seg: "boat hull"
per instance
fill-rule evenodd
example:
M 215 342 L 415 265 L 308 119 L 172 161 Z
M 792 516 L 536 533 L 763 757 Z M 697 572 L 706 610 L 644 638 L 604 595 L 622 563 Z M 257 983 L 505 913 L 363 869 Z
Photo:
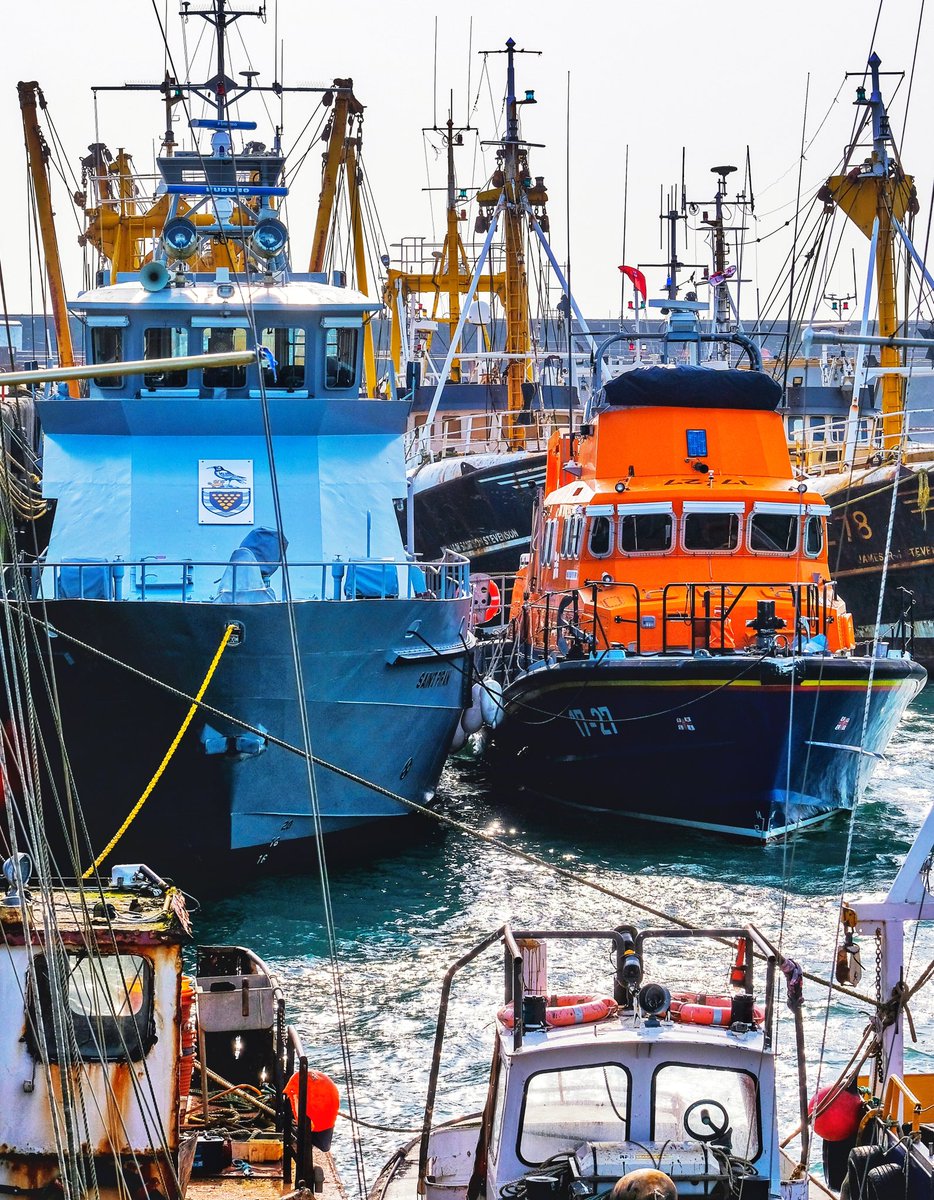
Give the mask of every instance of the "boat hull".
M 828 522 L 829 566 L 853 615 L 858 637 L 870 639 L 875 635 L 883 567 L 887 557 L 887 577 L 879 636 L 884 640 L 892 638 L 907 598 L 901 588 L 911 591 L 914 601 L 912 616 L 914 627 L 913 656 L 930 670 L 934 665 L 934 509 L 928 516 L 927 475 L 932 463 L 901 467 L 893 515 L 892 494 L 896 468 L 892 464 L 837 481 L 823 480 L 821 488 L 833 510 Z
M 166 872 L 181 870 L 229 876 L 231 863 L 272 867 L 278 859 L 311 863 L 316 829 L 304 757 L 300 753 L 255 739 L 238 749 L 232 739 L 245 731 L 234 717 L 300 750 L 303 740 L 286 605 L 279 603 L 248 605 L 58 601 L 44 607 L 56 635 L 49 641 L 64 741 L 88 832 L 79 838 L 84 861 L 104 848 L 150 782 L 178 731 L 230 621 L 238 623 L 237 643 L 227 647 L 203 700 L 218 713 L 199 709 L 151 795 L 104 865 L 117 861 L 150 861 Z M 467 601 L 378 599 L 348 602 L 307 601 L 294 604 L 313 756 L 350 774 L 353 779 L 318 763 L 314 770 L 320 830 L 327 837 L 352 836 L 356 852 L 385 842 L 383 828 L 411 811 L 367 783 L 421 804 L 431 801 L 463 704 L 467 651 L 460 636 Z M 48 738 L 54 734 L 54 708 L 37 694 L 40 723 Z M 61 849 L 61 822 L 51 807 L 47 815 L 50 840 Z M 421 639 L 406 635 L 416 621 Z M 38 645 L 48 656 L 48 645 L 40 634 Z
M 911 660 L 807 657 L 792 659 L 728 655 L 711 657 L 630 657 L 617 661 L 567 662 L 530 671 L 505 689 L 503 717 L 494 738 L 493 755 L 529 791 L 574 808 L 696 828 L 758 841 L 773 839 L 851 807 L 878 762 L 903 711 L 925 682 L 925 670 Z M 861 734 L 870 668 L 872 681 L 865 740 Z
M 513 455 L 501 465 L 491 465 L 416 491 L 414 498 L 416 549 L 425 562 L 440 557 L 446 547 L 469 558 L 473 570 L 491 574 L 512 573 L 518 569 L 521 555 L 529 552 L 533 506 L 536 494 L 545 484 L 546 454 L 534 452 L 515 462 Z M 399 501 L 397 511 L 401 530 L 405 536 L 405 502 Z

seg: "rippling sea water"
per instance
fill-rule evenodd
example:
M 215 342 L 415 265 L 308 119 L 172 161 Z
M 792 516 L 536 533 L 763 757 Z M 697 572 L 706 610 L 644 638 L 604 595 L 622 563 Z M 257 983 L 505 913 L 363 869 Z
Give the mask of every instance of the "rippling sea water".
M 843 877 L 848 829 L 845 819 L 787 845 L 760 848 L 728 843 L 690 831 L 556 815 L 497 792 L 481 765 L 463 760 L 448 765 L 439 798 L 444 812 L 643 903 L 698 925 L 753 924 L 807 970 L 829 978 L 840 895 L 886 891 L 934 797 L 934 686 L 913 704 L 858 809 L 846 882 Z M 660 923 L 632 905 L 555 876 L 463 834 L 412 820 L 412 838 L 390 856 L 331 868 L 330 880 L 359 1116 L 379 1124 L 409 1128 L 418 1124 L 423 1108 L 442 978 L 449 964 L 506 920 L 516 928 L 611 928 L 623 922 L 642 927 Z M 333 1075 L 345 1092 L 319 881 L 315 875 L 258 880 L 206 905 L 196 929 L 199 939 L 250 944 L 279 974 L 286 990 L 290 1019 L 301 1033 L 311 1063 Z M 444 1119 L 482 1106 L 492 1047 L 493 1016 L 502 999 L 502 952 L 493 949 L 458 976 L 454 985 L 436 1114 Z M 813 983 L 805 984 L 810 1090 L 845 1064 L 866 1023 L 866 1009 Z M 647 955 L 646 977 L 676 988 L 720 988 L 727 982 L 729 954 L 710 942 L 701 950 Z M 549 987 L 556 992 L 603 992 L 613 986 L 607 949 L 579 945 L 549 950 Z M 797 1124 L 792 1018 L 783 1006 L 780 1028 L 780 1131 Z M 911 1003 L 919 1042 L 908 1052 L 907 1070 L 934 1069 L 934 984 Z M 906 936 L 907 979 L 911 983 L 934 955 L 934 928 L 916 926 Z M 364 1130 L 362 1136 L 368 1183 L 406 1135 Z M 355 1178 L 349 1125 L 339 1120 L 333 1148 L 351 1192 Z M 863 993 L 874 989 L 874 945 L 862 939 Z

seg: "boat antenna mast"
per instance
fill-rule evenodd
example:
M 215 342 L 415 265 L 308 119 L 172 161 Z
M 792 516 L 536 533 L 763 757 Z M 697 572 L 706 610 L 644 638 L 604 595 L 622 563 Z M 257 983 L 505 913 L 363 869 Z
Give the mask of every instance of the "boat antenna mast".
M 243 16 L 252 16 L 264 20 L 266 15 L 265 2 L 254 9 L 235 10 L 229 7 L 229 0 L 210 0 L 210 7 L 192 9 L 192 0 L 181 0 L 180 16 L 185 20 L 190 16 L 199 16 L 215 28 L 216 60 L 216 72 L 213 78 L 200 85 L 194 85 L 190 89 L 214 106 L 217 121 L 226 123 L 229 106 L 254 87 L 254 80 L 258 73 L 251 70 L 242 73 L 247 80 L 246 84 L 240 84 L 226 75 L 226 45 L 227 29 Z
M 728 194 L 728 179 L 739 168 L 725 164 L 710 168 L 717 180 L 716 193 L 711 201 L 687 201 L 687 212 L 691 217 L 701 213 L 701 224 L 710 230 L 710 236 L 713 270 L 704 267 L 705 278 L 710 287 L 713 304 L 711 333 L 728 335 L 740 326 L 738 293 L 735 303 L 730 291 L 730 283 L 742 283 L 735 275 L 740 264 L 730 262 L 730 236 L 741 239 L 747 230 L 745 222 L 746 215 L 755 213 L 753 194 L 747 195 L 745 187 L 730 200 Z M 729 359 L 729 342 L 713 342 L 711 357 Z

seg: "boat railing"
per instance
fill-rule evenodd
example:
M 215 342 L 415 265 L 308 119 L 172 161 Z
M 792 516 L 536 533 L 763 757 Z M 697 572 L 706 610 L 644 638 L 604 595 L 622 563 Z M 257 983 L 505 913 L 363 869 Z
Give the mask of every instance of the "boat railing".
M 430 426 L 425 423 L 418 425 L 407 433 L 405 440 L 406 461 L 411 464 L 476 453 L 492 453 L 510 450 L 510 414 L 506 412 L 488 413 L 445 413 L 434 420 Z M 567 412 L 549 411 L 525 413 L 529 423 L 523 426 L 523 448 L 530 452 L 545 452 L 553 431 L 567 432 Z
M 301 1181 L 312 1187 L 314 1180 L 313 1152 L 310 1137 L 311 1130 L 308 1120 L 294 1119 L 291 1103 L 286 1098 L 281 1105 L 281 1125 L 283 1140 L 283 1182 L 287 1185 Z M 308 1092 L 309 1064 L 299 1035 L 293 1026 L 288 1025 L 284 1052 L 284 1075 L 287 1082 L 297 1071 L 298 1075 L 298 1090 L 296 1100 L 296 1110 L 300 1114 L 305 1112 Z
M 787 418 L 789 446 L 801 469 L 812 475 L 836 474 L 853 466 L 859 469 L 880 465 L 892 456 L 885 448 L 882 413 L 863 413 L 855 417 L 840 415 L 795 414 Z M 913 451 L 929 453 L 934 444 L 934 408 L 911 408 L 902 414 L 903 458 L 911 459 Z M 848 453 L 847 444 L 854 420 L 856 423 L 855 444 Z
M 15 573 L 19 573 L 28 597 L 35 600 L 165 601 L 188 603 L 268 603 L 286 599 L 280 562 L 214 560 L 210 561 L 176 560 L 151 557 L 135 560 L 73 560 L 3 565 L 3 591 L 9 599 L 18 595 Z M 288 563 L 290 590 L 294 600 L 457 599 L 470 595 L 469 560 L 448 550 L 441 559 L 430 562 L 368 558 Z
M 881 1110 L 882 1119 L 902 1129 L 909 1125 L 913 1134 L 918 1135 L 922 1114 L 924 1110 L 921 1102 L 900 1076 L 892 1075 L 887 1079 Z
M 835 583 L 755 581 L 677 582 L 646 592 L 632 581 L 586 580 L 581 588 L 549 593 L 531 606 L 540 612 L 544 659 L 556 650 L 563 657 L 583 652 L 585 646 L 595 653 L 600 646 L 638 655 L 648 650 L 665 654 L 703 651 L 711 655 L 734 653 L 738 643 L 730 621 L 741 601 L 771 600 L 792 606 L 793 619 L 774 632 L 775 653 L 800 652 L 814 637 L 826 636 L 834 613 Z M 613 614 L 614 630 L 606 630 L 598 599 L 601 592 L 611 590 L 631 596 L 631 604 Z M 582 595 L 589 591 L 589 612 L 583 609 Z M 625 637 L 614 626 L 621 626 L 632 634 L 631 639 Z

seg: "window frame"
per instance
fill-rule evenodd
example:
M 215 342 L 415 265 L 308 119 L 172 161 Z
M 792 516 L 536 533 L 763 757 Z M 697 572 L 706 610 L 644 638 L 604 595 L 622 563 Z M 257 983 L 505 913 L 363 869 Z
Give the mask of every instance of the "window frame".
M 322 358 L 324 371 L 323 386 L 325 391 L 344 391 L 359 388 L 359 363 L 362 328 L 359 324 L 338 324 L 335 320 L 334 324 L 323 325 L 324 341 Z M 333 333 L 336 342 L 334 358 L 340 363 L 340 334 L 353 334 L 353 351 L 350 364 L 352 373 L 351 381 L 345 383 L 337 382 L 337 376 L 334 383 L 328 383 L 328 343 Z
M 110 1014 L 89 1016 L 70 1010 L 82 1060 L 104 1066 L 111 1064 L 144 1061 L 156 1043 L 155 1006 L 155 969 L 151 958 L 141 953 L 122 951 L 111 954 L 89 954 L 66 951 L 69 973 L 61 999 L 64 1006 L 69 1006 L 68 983 L 73 973 L 84 961 L 98 962 L 113 958 L 131 958 L 142 963 L 143 997 L 138 1013 L 121 1016 Z M 26 1044 L 32 1057 L 43 1063 L 59 1063 L 58 1051 L 50 1035 L 53 1028 L 51 1010 L 52 1000 L 51 985 L 45 953 L 36 953 L 27 975 L 27 1007 L 29 1018 L 26 1023 Z M 36 1013 L 37 1005 L 41 1011 L 44 1040 L 40 1041 Z M 106 1049 L 111 1042 L 119 1048 L 110 1054 Z M 105 1026 L 105 1021 L 110 1023 L 109 1031 Z
M 587 512 L 587 551 L 592 558 L 601 560 L 613 555 L 616 545 L 616 519 L 611 506 L 606 506 L 608 511 L 604 511 L 602 506 L 599 511 Z M 595 525 L 599 521 L 606 521 L 608 526 L 607 550 L 598 554 L 593 548 L 593 537 Z
M 752 1081 L 755 1100 L 755 1132 L 757 1153 L 747 1160 L 754 1163 L 766 1152 L 763 1135 L 760 1076 L 753 1071 L 742 1067 L 721 1066 L 709 1063 L 685 1062 L 678 1060 L 667 1060 L 656 1067 L 652 1074 L 650 1088 L 650 1111 L 649 1138 L 650 1142 L 656 1141 L 657 1091 L 658 1076 L 663 1070 L 673 1067 L 699 1071 L 718 1071 L 737 1076 L 744 1076 Z M 741 1152 L 735 1151 L 739 1157 L 747 1158 L 746 1150 Z
M 542 539 L 541 568 L 550 569 L 555 560 L 558 541 L 558 531 L 560 524 L 560 517 L 549 517 L 544 523 Z
M 745 520 L 747 516 L 744 505 L 737 503 L 711 501 L 707 502 L 697 501 L 685 501 L 683 505 L 680 534 L 680 548 L 684 554 L 701 557 L 712 556 L 729 556 L 737 554 L 745 543 Z M 687 545 L 688 518 L 694 516 L 706 516 L 728 516 L 737 518 L 737 526 L 735 542 L 732 548 L 692 548 Z
M 240 391 L 246 388 L 248 381 L 246 364 L 239 366 L 215 367 L 201 368 L 201 383 L 206 390 L 233 391 Z M 222 320 L 219 324 L 200 326 L 202 353 L 221 353 L 209 349 L 210 334 L 222 331 L 233 334 L 231 351 L 235 351 L 236 334 L 242 334 L 244 342 L 243 350 L 249 349 L 248 328 L 240 324 L 233 325 L 225 324 Z M 229 383 L 209 383 L 207 377 L 211 371 L 218 372 L 228 371 L 238 373 L 242 381 Z
M 260 366 L 260 372 L 265 388 L 287 392 L 305 391 L 308 387 L 308 354 L 309 332 L 304 325 L 269 325 L 259 330 L 259 345 L 264 346 L 275 355 L 275 343 L 277 333 L 285 335 L 286 344 L 291 352 L 297 349 L 297 344 L 290 339 L 289 334 L 301 334 L 301 350 L 302 360 L 300 368 L 294 361 L 284 369 L 292 371 L 300 369 L 301 373 L 300 381 L 283 383 L 282 378 L 283 366 L 277 363 L 277 381 L 266 381 L 265 372 L 271 368 Z M 267 345 L 266 334 L 272 334 L 272 345 Z
M 515 1153 L 519 1162 L 530 1167 L 541 1166 L 545 1159 L 535 1162 L 523 1158 L 522 1149 L 522 1138 L 524 1129 L 529 1087 L 532 1081 L 544 1075 L 576 1071 L 614 1068 L 620 1070 L 626 1078 L 626 1088 L 625 1131 L 628 1138 L 632 1122 L 632 1073 L 625 1065 L 617 1061 L 602 1061 L 591 1063 L 569 1063 L 533 1072 L 524 1082 L 516 1133 Z
M 804 515 L 804 528 L 802 532 L 802 548 L 805 557 L 812 560 L 819 558 L 823 555 L 826 543 L 826 533 L 823 515 L 810 512 Z M 820 543 L 816 551 L 812 552 L 808 548 L 808 531 L 812 526 L 811 522 L 815 522 L 820 534 Z
M 178 356 L 173 354 L 153 356 L 158 358 L 169 357 L 180 357 L 188 355 L 192 330 L 186 325 L 154 325 L 144 326 L 142 330 L 143 360 L 147 360 L 147 335 L 156 332 L 168 335 L 171 343 L 173 334 L 177 333 L 183 336 L 185 348 Z M 146 391 L 159 391 L 188 388 L 189 368 L 182 368 L 174 371 L 169 370 L 161 373 L 163 377 L 170 381 L 155 384 L 148 381 L 156 377 L 154 373 L 143 375 L 143 386 Z
M 756 504 L 747 515 L 746 524 L 746 547 L 749 553 L 757 556 L 774 557 L 797 557 L 801 546 L 801 507 L 793 504 L 779 504 Z M 756 516 L 780 516 L 789 518 L 793 523 L 795 535 L 794 544 L 790 550 L 780 550 L 758 549 L 752 546 L 753 528 Z
M 124 360 L 124 332 L 127 326 L 121 325 L 92 325 L 91 330 L 92 360 L 94 365 L 106 365 Z M 101 390 L 109 391 L 123 389 L 126 383 L 126 375 L 93 377 L 92 381 L 95 386 Z M 116 356 L 112 359 L 104 360 L 98 358 L 98 338 L 106 333 L 114 337 L 116 344 Z
M 670 554 L 678 544 L 679 530 L 679 519 L 676 515 L 671 504 L 652 503 L 620 505 L 617 508 L 617 523 L 616 544 L 620 553 L 629 558 L 650 557 Z M 623 533 L 626 517 L 635 519 L 640 516 L 663 516 L 668 518 L 671 524 L 668 544 L 666 548 L 654 550 L 639 549 L 635 550 L 627 550 L 623 544 Z

